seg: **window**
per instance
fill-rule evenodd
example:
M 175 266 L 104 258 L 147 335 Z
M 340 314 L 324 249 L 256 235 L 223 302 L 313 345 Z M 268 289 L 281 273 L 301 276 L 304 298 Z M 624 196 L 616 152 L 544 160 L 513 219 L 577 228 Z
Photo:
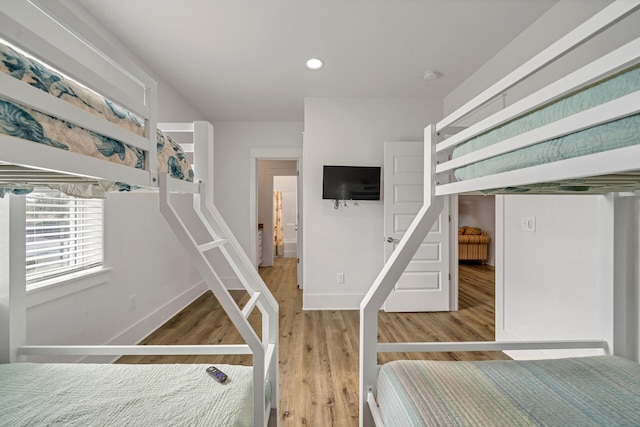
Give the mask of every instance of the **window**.
M 84 270 L 103 265 L 103 200 L 74 198 L 57 191 L 47 189 L 34 191 L 26 196 L 26 281 L 28 290 L 43 281 L 61 277 Z

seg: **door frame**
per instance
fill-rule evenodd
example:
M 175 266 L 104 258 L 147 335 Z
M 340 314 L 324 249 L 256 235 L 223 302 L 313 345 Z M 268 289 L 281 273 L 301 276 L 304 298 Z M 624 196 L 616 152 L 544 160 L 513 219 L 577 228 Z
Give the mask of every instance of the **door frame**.
M 258 160 L 293 160 L 297 161 L 298 173 L 298 241 L 297 245 L 298 257 L 297 273 L 298 285 L 302 289 L 303 249 L 303 220 L 302 201 L 303 197 L 302 188 L 302 159 L 303 151 L 302 147 L 249 147 L 249 227 L 251 239 L 250 240 L 250 258 L 257 269 L 257 261 L 258 199 L 257 164 Z

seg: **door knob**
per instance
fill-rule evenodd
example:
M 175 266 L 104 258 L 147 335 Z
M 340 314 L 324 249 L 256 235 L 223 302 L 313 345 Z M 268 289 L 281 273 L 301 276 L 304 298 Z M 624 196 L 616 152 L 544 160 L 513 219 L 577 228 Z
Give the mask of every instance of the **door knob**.
M 386 240 L 386 242 L 391 243 L 399 243 L 400 241 L 399 239 L 395 239 L 392 237 L 388 237 Z

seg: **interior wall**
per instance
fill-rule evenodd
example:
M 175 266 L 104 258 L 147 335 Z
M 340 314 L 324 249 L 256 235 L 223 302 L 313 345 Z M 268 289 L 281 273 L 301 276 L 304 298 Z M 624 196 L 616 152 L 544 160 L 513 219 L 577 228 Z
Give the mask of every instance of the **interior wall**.
M 204 292 L 205 287 L 173 233 L 158 210 L 158 193 L 115 193 L 105 201 L 105 266 L 110 268 L 108 279 L 105 283 L 44 303 L 37 303 L 37 294 L 31 293 L 27 295 L 28 317 L 27 339 L 29 344 L 133 344 L 139 341 Z M 131 296 L 135 307 L 131 309 Z
M 257 165 L 258 187 L 258 223 L 263 224 L 263 233 L 262 246 L 263 259 L 262 266 L 272 266 L 274 262 L 274 232 L 273 227 L 274 215 L 273 206 L 274 176 L 279 175 L 289 175 L 296 176 L 297 170 L 297 162 L 290 160 L 258 160 Z
M 478 227 L 485 231 L 490 238 L 490 242 L 488 248 L 488 257 L 487 264 L 491 265 L 495 265 L 495 196 L 491 195 L 458 195 L 458 226 L 469 226 Z
M 300 148 L 302 143 L 303 122 L 214 122 L 215 146 L 214 154 L 215 180 L 214 197 L 216 205 L 242 247 L 253 261 L 256 255 L 251 251 L 251 239 L 255 238 L 255 232 L 250 226 L 250 165 L 250 149 L 258 147 L 273 148 L 282 147 L 289 148 L 293 147 Z
M 383 141 L 424 140 L 424 126 L 441 118 L 441 104 L 436 100 L 416 99 L 360 98 L 309 98 L 305 100 L 303 207 L 304 215 L 303 243 L 304 261 L 304 284 L 303 307 L 307 309 L 358 309 L 361 301 L 380 271 L 384 263 L 383 201 L 361 201 L 357 206 L 352 202 L 348 202 L 349 207 L 334 208 L 334 201 L 322 199 L 322 168 L 324 164 L 367 166 L 383 166 Z M 337 284 L 337 273 L 344 273 L 344 284 Z
M 497 224 L 498 238 L 503 242 L 502 255 L 496 258 L 496 340 L 511 340 L 577 339 L 612 338 L 613 294 L 612 260 L 613 224 L 612 210 L 605 196 L 562 196 L 500 196 L 496 214 L 502 221 Z M 536 231 L 524 231 L 521 226 L 522 218 L 534 218 Z M 543 353 L 565 355 L 584 354 L 574 351 Z M 517 358 L 533 356 L 529 353 L 514 352 L 511 356 Z

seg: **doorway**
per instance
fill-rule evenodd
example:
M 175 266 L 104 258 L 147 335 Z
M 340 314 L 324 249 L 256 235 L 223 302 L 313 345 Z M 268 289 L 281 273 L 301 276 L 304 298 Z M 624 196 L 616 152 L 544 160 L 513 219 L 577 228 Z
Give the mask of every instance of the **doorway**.
M 290 206 L 291 192 L 296 196 L 292 199 L 297 202 L 297 160 L 257 160 L 257 196 L 258 200 L 257 211 L 258 229 L 262 229 L 262 247 L 257 248 L 262 260 L 260 266 L 266 267 L 274 265 L 274 257 L 279 256 L 284 256 L 284 222 L 282 209 L 285 205 L 282 199 L 283 193 L 282 182 L 292 183 L 292 186 L 287 188 L 286 213 L 297 215 L 297 206 Z M 288 228 L 297 228 L 297 217 L 291 218 L 287 215 L 287 223 L 292 224 Z M 280 206 L 280 218 L 277 214 L 276 206 Z M 294 236 L 297 248 L 297 231 Z M 276 183 L 280 184 L 280 189 L 276 189 Z M 276 195 L 280 196 L 276 203 Z M 297 257 L 297 250 L 293 257 Z M 290 244 L 292 239 L 289 235 Z M 286 180 L 290 177 L 292 181 Z M 276 221 L 280 222 L 277 226 Z
M 251 241 L 251 251 L 256 269 L 259 265 L 258 260 L 262 259 L 261 266 L 270 266 L 274 264 L 275 250 L 275 239 L 273 226 L 274 216 L 274 177 L 279 176 L 293 177 L 296 183 L 296 217 L 295 221 L 289 221 L 297 230 L 294 246 L 289 238 L 288 254 L 294 256 L 290 251 L 295 250 L 297 261 L 297 278 L 298 286 L 302 288 L 303 249 L 302 174 L 301 168 L 302 160 L 302 148 L 270 147 L 252 147 L 250 151 L 250 226 L 254 237 Z M 262 234 L 262 244 L 258 247 L 259 234 Z
M 297 176 L 273 176 L 274 199 L 273 206 L 274 252 L 274 257 L 293 258 L 297 258 L 298 225 L 297 198 Z

